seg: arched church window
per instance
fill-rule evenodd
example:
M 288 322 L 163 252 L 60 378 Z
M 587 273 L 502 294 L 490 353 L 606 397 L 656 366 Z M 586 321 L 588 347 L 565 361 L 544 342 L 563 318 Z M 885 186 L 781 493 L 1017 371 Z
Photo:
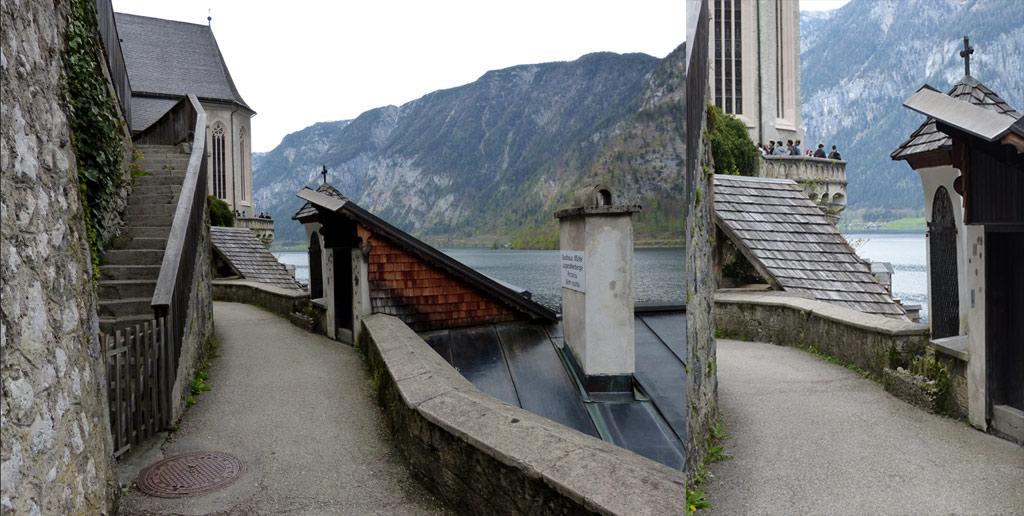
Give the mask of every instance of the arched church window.
M 211 153 L 210 151 L 212 165 L 213 193 L 217 198 L 227 200 L 226 183 L 226 139 L 226 127 L 223 123 L 218 121 L 213 126 L 211 137 Z
M 249 182 L 247 176 L 247 169 L 246 165 L 248 161 L 247 136 L 245 127 L 242 127 L 239 134 L 239 154 L 240 165 L 239 169 L 240 187 L 240 196 L 241 200 L 245 201 L 249 200 L 248 190 Z

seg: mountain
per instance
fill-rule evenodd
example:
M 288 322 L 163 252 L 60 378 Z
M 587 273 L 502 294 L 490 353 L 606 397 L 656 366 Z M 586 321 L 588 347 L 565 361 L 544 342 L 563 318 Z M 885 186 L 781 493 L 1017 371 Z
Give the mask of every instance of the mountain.
M 806 131 L 806 149 L 819 142 L 838 146 L 847 164 L 849 203 L 845 215 L 851 219 L 884 220 L 908 216 L 923 217 L 923 202 L 919 175 L 904 162 L 893 162 L 888 155 L 923 122 L 924 117 L 901 106 L 904 101 L 926 82 L 944 93 L 964 76 L 964 64 L 959 55 L 965 33 L 976 51 L 971 57 L 971 74 L 1019 110 L 1024 109 L 1024 11 L 1019 0 L 853 0 L 841 8 L 827 13 L 801 13 L 801 72 L 803 120 Z
M 261 159 L 254 171 L 255 196 L 277 221 L 276 241 L 282 244 L 300 243 L 305 239 L 300 225 L 289 218 L 303 203 L 294 195 L 303 187 L 319 184 L 322 164 L 329 169 L 328 181 L 361 206 L 401 228 L 420 236 L 453 237 L 506 236 L 535 230 L 552 222 L 553 207 L 567 202 L 586 169 L 649 102 L 651 109 L 660 104 L 645 97 L 660 61 L 645 54 L 594 53 L 574 61 L 517 66 L 488 72 L 475 82 L 460 87 L 437 91 L 401 106 L 387 106 L 371 110 L 350 121 L 319 123 L 285 137 L 280 145 Z

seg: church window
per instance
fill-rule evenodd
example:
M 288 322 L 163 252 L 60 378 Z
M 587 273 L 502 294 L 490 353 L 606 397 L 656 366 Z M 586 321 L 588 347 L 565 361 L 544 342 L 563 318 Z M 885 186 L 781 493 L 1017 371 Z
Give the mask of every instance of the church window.
M 220 199 L 227 200 L 226 183 L 226 127 L 222 122 L 216 122 L 213 127 L 211 141 L 211 153 L 213 184 L 213 192 L 214 196 Z
M 247 169 L 246 165 L 248 156 L 247 151 L 246 130 L 243 126 L 240 131 L 239 138 L 239 158 L 240 164 L 239 168 L 240 188 L 240 196 L 241 200 L 246 201 L 248 200 L 248 193 L 247 188 L 248 184 L 247 177 Z
M 714 18 L 714 56 L 715 104 L 726 113 L 742 114 L 742 37 L 741 8 L 742 0 L 714 0 Z

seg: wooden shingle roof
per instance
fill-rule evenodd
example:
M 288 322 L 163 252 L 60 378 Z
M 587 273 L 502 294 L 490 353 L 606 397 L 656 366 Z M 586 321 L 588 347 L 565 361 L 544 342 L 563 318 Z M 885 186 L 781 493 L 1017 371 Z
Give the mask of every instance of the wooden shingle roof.
M 891 159 L 896 160 L 905 160 L 938 151 L 949 152 L 952 148 L 952 138 L 937 129 L 935 119 L 929 116 L 922 125 L 912 133 L 910 137 L 891 153 Z M 1017 112 L 1013 107 L 991 90 L 971 76 L 964 76 L 946 95 L 998 113 L 1006 114 L 1016 119 L 1021 119 L 1021 113 Z M 923 88 L 934 89 L 927 85 Z
M 211 242 L 214 249 L 228 264 L 234 272 L 245 279 L 289 289 L 302 289 L 302 287 L 287 270 L 270 252 L 258 238 L 255 232 L 247 228 L 234 228 L 211 226 L 210 230 Z
M 868 265 L 860 259 L 823 213 L 793 180 L 714 175 L 714 212 L 715 222 L 754 266 L 772 282 L 783 290 L 805 294 L 819 300 L 848 307 L 862 312 L 902 318 L 906 313 L 891 298 L 870 272 Z

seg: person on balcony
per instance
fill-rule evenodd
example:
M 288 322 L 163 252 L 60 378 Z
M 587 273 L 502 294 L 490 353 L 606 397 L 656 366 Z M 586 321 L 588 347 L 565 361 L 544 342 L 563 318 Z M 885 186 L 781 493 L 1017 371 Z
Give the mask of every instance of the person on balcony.
M 820 143 L 819 144 L 817 150 L 815 151 L 813 156 L 819 158 L 826 158 L 826 154 L 824 150 L 824 145 Z
M 828 159 L 838 160 L 842 159 L 840 154 L 837 149 L 836 145 L 834 145 L 833 144 L 831 152 L 827 155 Z

